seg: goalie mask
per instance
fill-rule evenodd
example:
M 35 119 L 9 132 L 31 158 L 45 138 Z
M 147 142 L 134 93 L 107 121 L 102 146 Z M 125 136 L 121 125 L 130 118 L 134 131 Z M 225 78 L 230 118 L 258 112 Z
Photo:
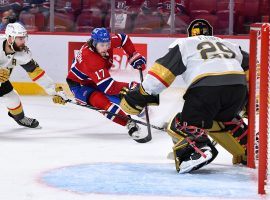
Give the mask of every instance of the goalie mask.
M 192 21 L 187 30 L 188 32 L 188 37 L 196 36 L 199 35 L 212 36 L 213 34 L 213 29 L 212 27 L 207 20 L 201 19 L 197 19 L 193 21 Z

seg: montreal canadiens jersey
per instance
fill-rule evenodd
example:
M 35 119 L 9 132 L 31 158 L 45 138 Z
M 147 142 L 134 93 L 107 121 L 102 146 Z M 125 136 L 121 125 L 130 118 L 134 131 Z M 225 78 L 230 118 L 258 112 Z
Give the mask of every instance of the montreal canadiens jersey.
M 143 84 L 146 91 L 152 94 L 157 94 L 170 85 L 174 80 L 176 76 L 181 75 L 189 88 L 200 86 L 217 86 L 221 85 L 246 84 L 246 79 L 244 70 L 248 70 L 248 54 L 240 49 L 240 46 L 214 36 L 196 36 L 193 37 L 178 39 L 169 46 L 169 52 L 163 57 L 158 59 L 150 69 Z
M 90 86 L 110 95 L 114 95 L 119 94 L 120 90 L 124 87 L 128 87 L 128 83 L 120 82 L 114 80 L 111 76 L 109 70 L 113 64 L 113 48 L 123 48 L 130 58 L 135 51 L 134 46 L 130 39 L 127 35 L 120 33 L 122 34 L 111 35 L 111 47 L 108 51 L 108 55 L 104 57 L 99 54 L 89 47 L 87 43 L 82 46 L 79 52 L 74 60 L 67 77 L 67 81 L 70 87 L 78 85 Z
M 0 37 L 0 43 L 1 47 L 0 52 L 0 68 L 5 68 L 10 70 L 10 74 L 15 66 L 20 66 L 24 68 L 24 69 L 28 74 L 30 78 L 34 81 L 38 80 L 41 77 L 45 74 L 45 71 L 41 69 L 37 63 L 32 59 L 32 54 L 30 50 L 26 47 L 22 51 L 13 53 L 11 54 L 6 54 L 4 50 L 7 41 L 6 40 L 4 37 Z

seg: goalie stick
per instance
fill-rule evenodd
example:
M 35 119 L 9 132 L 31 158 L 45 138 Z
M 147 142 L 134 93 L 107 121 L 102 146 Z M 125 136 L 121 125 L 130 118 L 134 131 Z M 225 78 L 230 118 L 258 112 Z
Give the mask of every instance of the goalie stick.
M 145 113 L 147 125 L 148 134 L 146 138 L 144 139 L 150 141 L 152 138 L 151 129 L 149 117 L 148 106 L 146 106 L 145 109 Z M 143 81 L 143 77 L 142 68 L 139 68 L 140 77 L 141 85 Z

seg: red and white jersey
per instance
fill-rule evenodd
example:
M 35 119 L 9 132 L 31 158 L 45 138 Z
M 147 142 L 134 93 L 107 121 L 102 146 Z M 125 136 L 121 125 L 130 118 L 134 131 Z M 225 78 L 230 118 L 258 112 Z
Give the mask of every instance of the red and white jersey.
M 69 71 L 67 78 L 82 85 L 94 87 L 103 92 L 110 95 L 114 95 L 118 94 L 123 87 L 127 87 L 129 83 L 119 82 L 114 80 L 111 76 L 109 70 L 113 64 L 113 49 L 122 47 L 129 56 L 132 56 L 135 51 L 134 45 L 133 44 L 128 36 L 122 33 L 121 34 L 111 35 L 111 47 L 108 51 L 108 56 L 103 57 L 98 53 L 93 50 L 94 49 L 89 48 L 87 43 L 82 46 L 79 52 L 74 60 L 72 65 Z

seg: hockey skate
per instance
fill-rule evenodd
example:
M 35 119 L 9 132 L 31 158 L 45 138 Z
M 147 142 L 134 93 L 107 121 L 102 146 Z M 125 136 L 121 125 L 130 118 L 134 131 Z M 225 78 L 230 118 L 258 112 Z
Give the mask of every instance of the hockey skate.
M 128 133 L 133 139 L 134 140 L 139 143 L 145 143 L 150 141 L 147 136 L 148 136 L 148 132 L 147 132 L 146 128 L 143 128 L 141 127 L 133 121 L 130 120 L 127 124 Z
M 200 149 L 203 153 L 205 156 L 204 158 L 200 153 L 196 152 L 193 153 L 187 158 L 182 161 L 179 160 L 177 156 L 176 158 L 176 165 L 178 165 L 179 173 L 187 173 L 198 169 L 211 162 L 213 157 L 216 157 L 216 155 L 213 155 L 212 150 L 209 146 L 205 146 L 201 148 Z
M 21 119 L 19 120 L 15 119 L 9 111 L 8 114 L 8 115 L 16 121 L 19 125 L 24 126 L 30 128 L 42 128 L 39 126 L 39 122 L 35 119 L 31 118 L 29 118 L 25 116 Z

